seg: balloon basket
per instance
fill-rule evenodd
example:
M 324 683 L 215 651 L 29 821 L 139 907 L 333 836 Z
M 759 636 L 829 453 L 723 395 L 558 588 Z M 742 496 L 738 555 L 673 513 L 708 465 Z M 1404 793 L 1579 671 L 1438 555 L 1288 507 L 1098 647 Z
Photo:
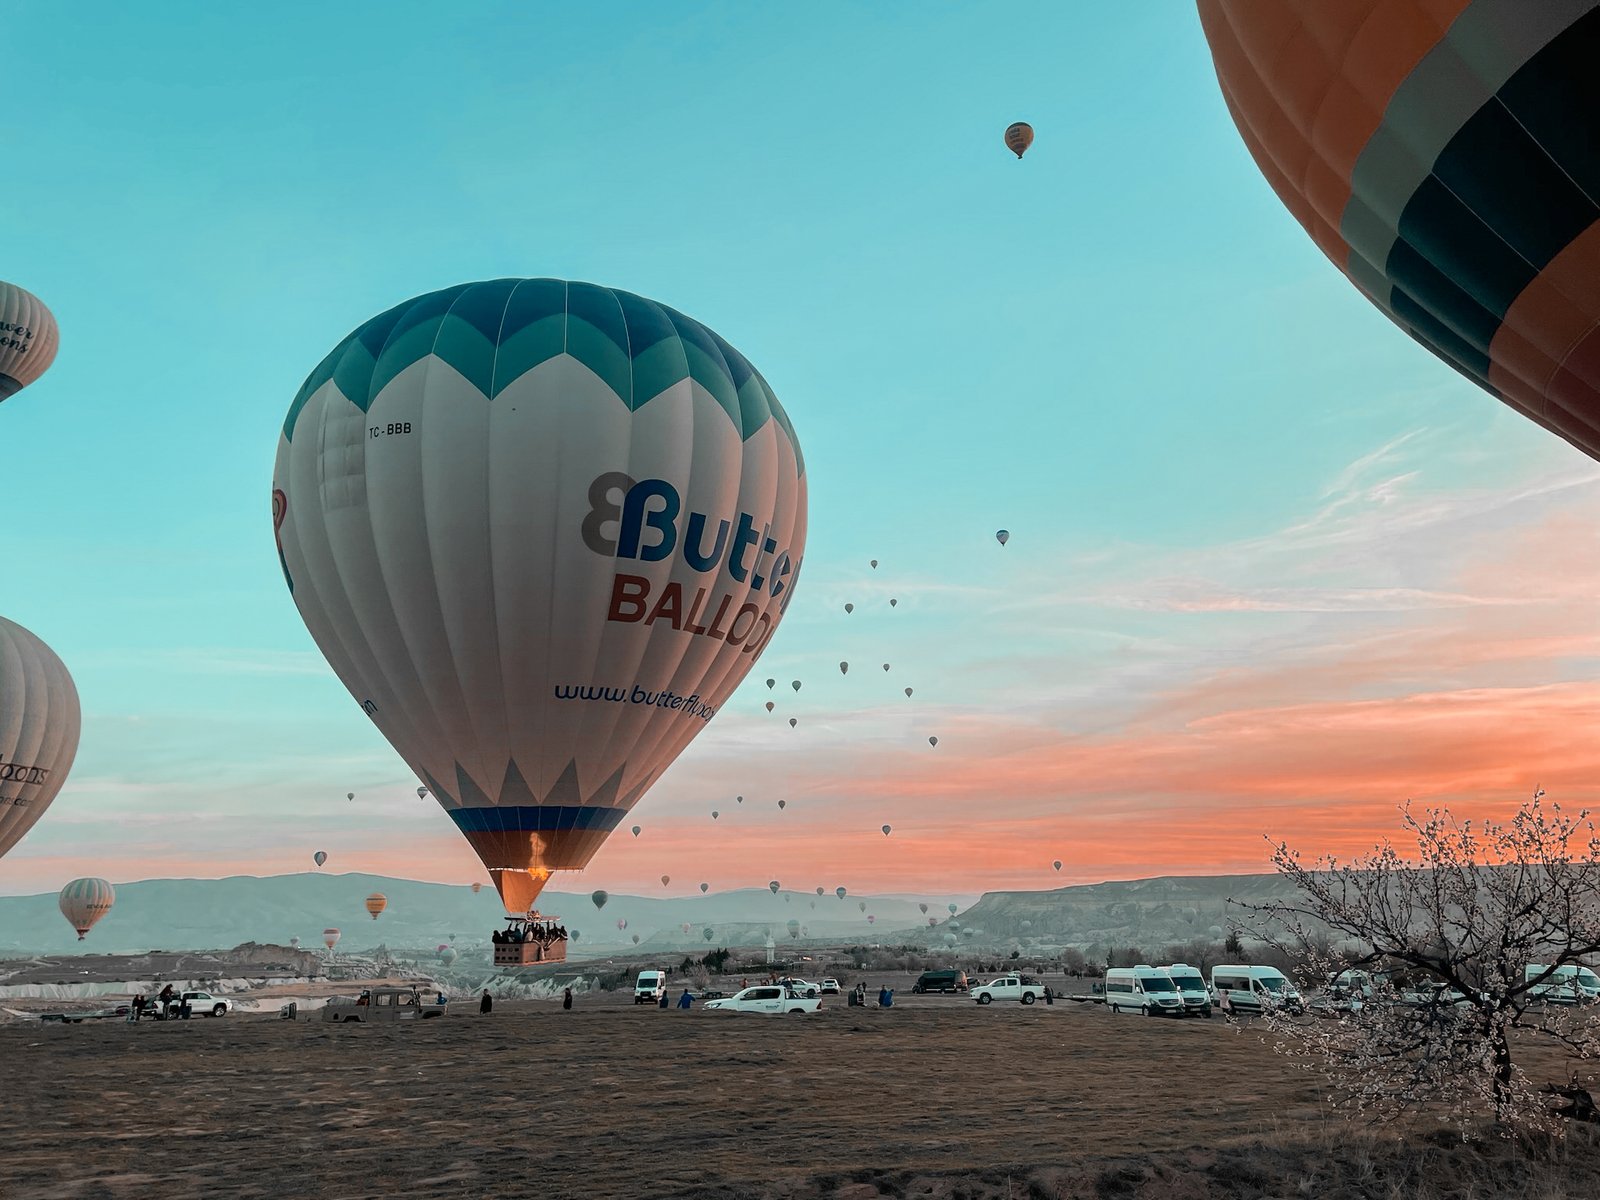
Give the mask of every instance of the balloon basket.
M 531 912 L 527 917 L 508 917 L 505 930 L 497 930 L 492 934 L 493 962 L 496 967 L 516 967 L 566 962 L 568 938 L 566 928 L 555 918 L 546 918 Z

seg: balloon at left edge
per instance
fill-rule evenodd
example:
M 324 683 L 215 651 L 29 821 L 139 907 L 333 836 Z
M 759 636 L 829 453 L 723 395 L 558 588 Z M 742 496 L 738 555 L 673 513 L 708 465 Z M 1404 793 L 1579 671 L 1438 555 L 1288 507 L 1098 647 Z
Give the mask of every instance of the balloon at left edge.
M 23 627 L 0 616 L 0 857 L 4 856 L 34 826 L 58 794 L 72 766 L 79 743 L 81 720 L 79 700 L 73 680 L 62 661 L 43 641 Z
M 109 912 L 115 901 L 114 887 L 107 881 L 99 878 L 80 878 L 67 884 L 58 895 L 59 909 L 78 934 L 78 940 L 84 940 L 90 929 Z
M 17 285 L 0 281 L 0 401 L 4 401 L 34 382 L 47 370 L 55 358 L 59 343 L 59 331 L 53 315 L 39 298 Z
M 757 370 L 715 332 L 674 310 L 626 292 L 552 279 L 503 279 L 457 286 L 410 300 L 359 326 L 312 372 L 291 405 L 279 437 L 271 503 L 280 564 L 298 610 L 330 666 L 477 852 L 510 913 L 529 912 L 553 871 L 580 870 L 732 693 L 774 635 L 800 574 L 808 520 L 803 457 L 788 417 Z

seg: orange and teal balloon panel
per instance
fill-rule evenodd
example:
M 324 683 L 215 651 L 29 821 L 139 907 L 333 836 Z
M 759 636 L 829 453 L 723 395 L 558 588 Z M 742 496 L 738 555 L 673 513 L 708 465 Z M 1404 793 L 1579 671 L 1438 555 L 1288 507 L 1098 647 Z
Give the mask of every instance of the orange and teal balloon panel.
M 1548 4 L 1514 0 L 1199 0 L 1199 10 L 1226 103 L 1251 154 L 1282 201 L 1329 258 L 1388 316 L 1425 346 L 1491 393 L 1595 457 L 1600 457 L 1600 139 L 1600 0 Z

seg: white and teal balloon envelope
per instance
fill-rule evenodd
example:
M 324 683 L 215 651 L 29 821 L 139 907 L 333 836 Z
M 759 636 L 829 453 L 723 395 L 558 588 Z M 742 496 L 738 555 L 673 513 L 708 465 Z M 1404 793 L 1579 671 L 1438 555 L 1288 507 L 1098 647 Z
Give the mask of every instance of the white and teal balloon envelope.
M 281 563 L 298 609 L 333 669 L 480 855 L 510 912 L 527 911 L 553 870 L 579 869 L 726 700 L 772 638 L 798 579 L 805 543 L 807 498 L 803 461 L 788 417 L 752 364 L 708 328 L 670 309 L 626 292 L 550 279 L 505 279 L 453 287 L 408 301 L 357 328 L 311 373 L 291 407 L 279 440 L 272 501 Z
M 58 794 L 72 766 L 78 746 L 81 722 L 79 699 L 72 679 L 61 659 L 41 640 L 23 627 L 0 616 L 0 856 L 4 856 L 31 829 Z
M 0 280 L 0 402 L 38 379 L 54 361 L 59 344 L 59 331 L 53 315 L 38 297 L 20 287 Z

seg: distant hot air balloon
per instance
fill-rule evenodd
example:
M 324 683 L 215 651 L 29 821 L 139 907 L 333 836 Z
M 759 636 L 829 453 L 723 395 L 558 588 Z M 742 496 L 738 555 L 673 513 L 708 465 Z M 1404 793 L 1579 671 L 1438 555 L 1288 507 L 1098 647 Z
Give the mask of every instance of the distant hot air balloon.
M 575 943 L 580 939 L 581 935 L 580 930 L 573 928 L 569 931 L 568 936 L 570 941 Z
M 929 927 L 931 928 L 937 926 L 937 918 L 933 917 L 927 918 Z
M 483 886 L 481 882 L 475 882 L 471 884 L 471 890 L 474 894 L 478 894 L 481 890 Z
M 866 919 L 869 924 L 875 923 L 875 915 L 869 914 Z
M 691 932 L 692 926 L 688 921 L 681 924 L 681 932 L 686 935 Z
M 1596 14 L 1591 3 L 1517 5 L 1485 0 L 1413 0 L 1336 4 L 1305 0 L 1258 5 L 1245 0 L 1200 0 L 1199 11 L 1225 101 L 1247 147 L 1276 194 L 1323 252 L 1391 321 L 1489 394 L 1598 459 L 1600 455 L 1600 275 L 1600 186 L 1593 137 Z
M 891 598 L 889 602 L 891 607 L 897 607 L 897 598 Z
M 1016 156 L 1020 160 L 1031 145 L 1034 138 L 1034 132 L 1030 124 L 1023 122 L 1016 122 L 1007 127 L 1004 136 L 1005 144 Z
M 802 685 L 802 681 L 794 680 L 791 684 L 793 690 L 798 693 L 801 689 Z
M 998 543 L 1002 546 L 1006 545 L 1010 538 L 1010 534 L 1008 530 L 1002 529 L 997 531 L 995 536 Z
M 789 418 L 751 364 L 705 326 L 628 292 L 550 279 L 502 279 L 447 288 L 400 304 L 355 329 L 311 374 L 292 403 L 278 439 L 274 508 L 281 564 L 297 608 L 340 679 L 477 851 L 510 913 L 528 913 L 553 871 L 582 869 L 759 659 L 791 599 L 805 548 L 807 479 Z M 607 697 L 567 696 L 566 680 L 605 679 Z M 707 527 L 731 530 L 725 541 L 698 538 Z M 753 528 L 759 564 L 746 553 Z M 612 691 L 637 703 L 608 704 Z
M 878 565 L 878 559 L 872 559 L 869 564 L 872 569 L 876 569 Z
M 853 613 L 854 607 L 853 603 L 848 602 L 844 604 L 844 611 L 848 614 Z
M 341 937 L 341 931 L 337 928 L 328 928 L 323 931 L 323 940 L 326 948 L 331 952 L 339 941 Z
M 631 832 L 634 837 L 638 837 L 640 834 L 642 826 L 634 825 L 631 830 Z
M 639 934 L 633 934 L 631 937 L 632 942 L 634 945 L 638 945 L 641 939 Z
M 891 826 L 885 823 L 881 828 L 882 832 L 886 837 L 890 835 L 891 831 Z
M 115 901 L 115 891 L 108 881 L 98 878 L 79 878 L 65 885 L 59 894 L 58 903 L 61 912 L 77 932 L 79 940 L 83 940 L 90 929 L 109 912 Z
M 619 918 L 616 923 L 616 928 L 620 931 L 626 930 L 628 926 L 628 922 L 626 918 Z
M 858 902 L 858 907 L 859 911 L 865 912 L 866 906 L 864 901 Z
M 935 747 L 938 745 L 938 740 L 937 736 L 930 736 L 928 739 L 930 746 Z
M 913 695 L 913 689 L 910 687 L 906 687 L 904 690 L 904 694 L 909 698 Z
M 947 906 L 950 914 L 954 915 L 958 910 L 958 906 L 954 903 L 952 903 Z
M 800 921 L 791 918 L 786 924 L 786 928 L 792 938 L 798 938 L 800 930 Z
M 786 808 L 786 800 L 781 799 L 777 801 L 777 807 L 781 810 Z
M 670 875 L 664 874 L 660 878 L 663 886 L 667 886 L 670 882 Z
M 703 931 L 703 936 L 705 940 L 709 941 L 713 939 L 714 935 L 714 930 L 710 927 L 705 927 Z
M 780 889 L 780 883 L 776 880 L 769 881 L 769 889 L 773 894 L 777 894 Z
M 840 661 L 839 667 L 842 675 L 847 675 L 849 665 L 847 661 Z
M 741 795 L 736 795 L 736 803 L 742 804 L 744 797 Z
M 847 888 L 842 886 L 835 888 L 835 895 L 841 900 L 845 898 L 847 894 Z
M 927 903 L 924 902 L 919 904 L 919 908 L 921 913 L 926 914 L 929 907 Z
M 22 626 L 0 617 L 0 858 L 19 842 L 50 805 L 70 772 L 78 745 L 81 721 L 78 694 L 66 668 L 50 648 Z M 5 304 L 5 285 L 0 283 L 0 307 Z M 0 334 L 0 346 L 16 334 Z
M 59 334 L 55 319 L 47 307 L 32 293 L 17 285 L 0 281 L 0 401 L 7 399 L 38 379 L 50 366 L 58 350 Z
M 290 947 L 293 948 L 298 949 L 301 943 L 300 937 L 296 936 L 292 936 L 289 940 Z
M 328 856 L 326 852 L 319 850 L 313 854 L 314 865 L 319 869 L 327 860 Z
M 374 921 L 378 919 L 379 915 L 385 910 L 387 903 L 386 897 L 383 893 L 374 892 L 367 897 L 364 906 Z
M 824 895 L 824 888 L 819 885 L 816 889 L 816 895 L 820 896 Z
M 448 947 L 439 955 L 444 966 L 448 968 L 452 966 L 459 956 L 459 952 L 452 947 Z
M 591 899 L 597 910 L 604 908 L 609 898 L 608 893 L 604 890 L 596 890 L 591 895 Z
M 713 820 L 718 819 L 719 815 L 719 810 L 714 810 L 710 813 Z
M 769 713 L 773 711 L 775 707 L 774 702 L 770 701 L 765 702 L 765 708 Z
M 883 671 L 887 673 L 891 669 L 891 665 L 888 663 L 884 663 L 882 666 Z
M 775 678 L 769 678 L 764 682 L 769 690 L 775 687 L 776 682 L 777 682 Z
M 1062 864 L 1061 860 L 1054 860 L 1053 865 L 1055 871 L 1059 872 L 1062 868 Z
M 706 881 L 699 884 L 699 889 L 703 895 L 705 893 L 708 891 L 709 885 Z
M 347 793 L 347 801 L 353 801 L 354 797 L 354 793 Z
M 789 724 L 792 729 L 797 726 L 797 718 L 789 718 Z
M 441 953 L 449 948 L 447 943 L 441 943 L 436 946 L 436 953 Z
M 1030 930 L 1032 928 L 1032 924 L 1031 920 L 1024 919 L 1020 924 L 1021 930 L 1026 931 Z

